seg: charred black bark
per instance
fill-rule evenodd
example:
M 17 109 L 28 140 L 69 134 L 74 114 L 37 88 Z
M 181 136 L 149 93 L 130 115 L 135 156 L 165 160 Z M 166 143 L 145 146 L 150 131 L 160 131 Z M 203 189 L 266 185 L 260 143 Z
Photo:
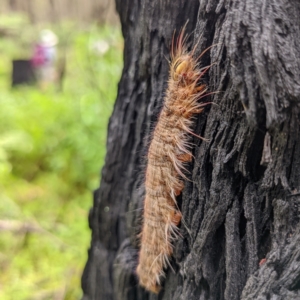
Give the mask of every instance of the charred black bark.
M 88 261 L 82 279 L 85 300 L 108 299 L 128 300 L 143 299 L 227 299 L 300 299 L 300 234 L 299 217 L 300 195 L 300 129 L 299 125 L 300 75 L 300 1 L 276 0 L 266 1 L 244 0 L 227 1 L 207 0 L 197 1 L 117 0 L 117 8 L 120 15 L 125 42 L 124 57 L 124 67 L 114 111 L 109 123 L 106 162 L 102 172 L 101 185 L 94 198 L 94 204 L 90 214 L 92 238 Z M 206 79 L 211 91 L 220 91 L 207 100 L 215 103 L 199 116 L 194 132 L 210 139 L 206 143 L 194 137 L 195 149 L 190 178 L 179 201 L 187 227 L 181 226 L 182 237 L 177 241 L 172 263 L 175 273 L 168 269 L 163 291 L 158 296 L 149 294 L 138 286 L 134 271 L 137 262 L 138 244 L 137 235 L 140 230 L 143 202 L 143 162 L 155 115 L 154 110 L 161 105 L 168 75 L 168 63 L 164 56 L 169 57 L 170 47 L 173 31 L 182 27 L 188 19 L 187 32 L 192 33 L 191 44 L 197 44 L 198 53 L 211 45 L 215 45 L 203 58 L 202 65 L 213 64 Z

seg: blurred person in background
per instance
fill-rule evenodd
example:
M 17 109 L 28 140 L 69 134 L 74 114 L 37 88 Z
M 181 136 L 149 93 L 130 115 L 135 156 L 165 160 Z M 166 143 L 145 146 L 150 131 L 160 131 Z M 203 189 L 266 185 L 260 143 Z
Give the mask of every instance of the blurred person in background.
M 56 46 L 58 43 L 58 39 L 56 35 L 50 30 L 46 29 L 41 31 L 40 36 L 39 42 L 35 46 L 33 56 L 31 61 L 35 70 L 37 79 L 43 87 L 49 83 L 55 81 L 56 77 L 56 70 L 55 66 L 56 58 Z

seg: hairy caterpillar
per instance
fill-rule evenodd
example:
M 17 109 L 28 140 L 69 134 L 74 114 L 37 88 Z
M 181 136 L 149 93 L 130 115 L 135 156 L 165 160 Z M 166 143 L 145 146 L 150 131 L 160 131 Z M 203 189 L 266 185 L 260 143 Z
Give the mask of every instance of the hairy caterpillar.
M 141 243 L 138 266 L 136 271 L 141 285 L 155 293 L 159 292 L 162 278 L 164 274 L 164 268 L 170 265 L 169 260 L 173 252 L 173 241 L 177 239 L 179 232 L 178 226 L 182 218 L 175 198 L 182 192 L 184 187 L 185 171 L 185 165 L 192 160 L 190 137 L 191 132 L 194 122 L 192 117 L 202 112 L 206 104 L 198 101 L 205 96 L 207 88 L 205 84 L 201 84 L 201 79 L 209 67 L 199 68 L 199 57 L 194 59 L 194 51 L 188 52 L 185 42 L 184 28 L 178 37 L 175 47 L 173 38 L 168 86 L 164 100 L 164 104 L 159 116 L 148 151 L 145 184 L 145 191 L 143 225 L 140 239 Z

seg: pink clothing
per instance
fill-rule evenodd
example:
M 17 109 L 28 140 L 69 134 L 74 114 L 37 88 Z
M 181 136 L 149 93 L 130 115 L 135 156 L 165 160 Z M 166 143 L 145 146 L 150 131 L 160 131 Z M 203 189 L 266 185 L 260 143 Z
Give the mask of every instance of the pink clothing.
M 37 76 L 40 81 L 52 81 L 55 76 L 55 66 L 56 50 L 55 46 L 47 46 L 40 43 L 39 43 L 35 45 L 33 56 L 31 60 L 31 62 L 36 71 Z
M 45 49 L 46 48 L 39 44 L 36 44 L 34 51 L 33 57 L 32 57 L 31 61 L 34 67 L 39 67 L 44 65 L 46 61 Z

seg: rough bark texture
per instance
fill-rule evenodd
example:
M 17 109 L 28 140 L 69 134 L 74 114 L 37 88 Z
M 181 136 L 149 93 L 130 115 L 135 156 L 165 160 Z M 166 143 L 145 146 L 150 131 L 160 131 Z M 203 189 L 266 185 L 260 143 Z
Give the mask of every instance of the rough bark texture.
M 112 299 L 117 300 L 166 299 L 230 299 L 300 299 L 300 233 L 299 218 L 300 196 L 300 129 L 299 125 L 300 75 L 300 2 L 296 0 L 273 0 L 267 1 L 245 0 L 189 0 L 164 1 L 156 0 L 116 0 L 125 40 L 124 67 L 114 111 L 109 123 L 106 162 L 102 172 L 101 184 L 94 196 L 94 205 L 90 213 L 90 225 L 93 232 L 89 258 L 82 277 L 84 300 Z M 182 238 L 177 241 L 172 263 L 175 273 L 168 269 L 163 289 L 159 295 L 149 294 L 138 286 L 135 273 L 139 245 L 137 235 L 141 227 L 143 196 L 144 157 L 153 125 L 157 116 L 155 110 L 162 102 L 168 74 L 168 61 L 164 58 L 169 56 L 173 31 L 182 27 L 188 21 L 187 31 L 192 33 L 191 44 L 199 42 L 197 46 L 198 53 L 212 44 L 216 44 L 203 59 L 203 65 L 214 63 L 206 79 L 212 91 L 221 91 L 208 100 L 215 103 L 199 116 L 194 132 L 210 139 L 205 143 L 195 137 L 194 161 L 190 166 L 191 174 L 182 195 L 178 200 L 190 233 L 181 225 Z

